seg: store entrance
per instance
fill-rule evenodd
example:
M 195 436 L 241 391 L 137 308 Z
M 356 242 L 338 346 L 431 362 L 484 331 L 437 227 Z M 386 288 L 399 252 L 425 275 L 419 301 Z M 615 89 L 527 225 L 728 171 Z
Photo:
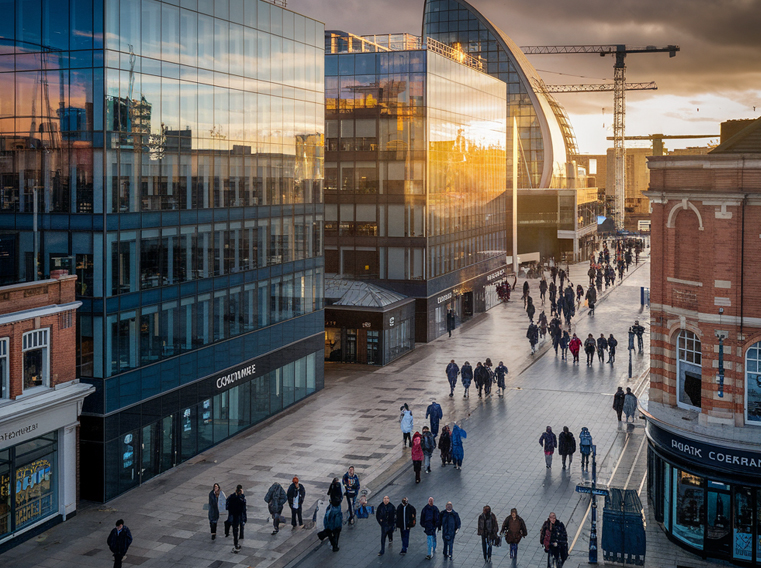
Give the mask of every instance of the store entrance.
M 174 415 L 170 415 L 141 429 L 141 484 L 158 474 L 170 469 L 176 465 L 176 446 L 174 438 Z

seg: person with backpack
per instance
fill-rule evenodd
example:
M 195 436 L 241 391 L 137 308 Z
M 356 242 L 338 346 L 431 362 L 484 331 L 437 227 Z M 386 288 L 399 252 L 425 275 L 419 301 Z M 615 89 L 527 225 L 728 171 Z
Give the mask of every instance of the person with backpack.
M 270 534 L 274 535 L 278 533 L 280 523 L 285 524 L 286 520 L 282 513 L 284 505 L 288 501 L 286 492 L 278 482 L 274 482 L 268 490 L 263 500 L 268 504 L 268 510 L 273 520 L 273 525 L 274 531 Z M 226 522 L 225 531 L 225 536 L 229 536 L 229 527 Z
M 340 499 L 337 505 L 332 502 L 327 506 L 323 521 L 324 530 L 317 533 L 318 538 L 322 541 L 327 537 L 332 547 L 333 552 L 339 552 L 338 544 L 343 523 L 343 515 L 341 511 Z
M 587 427 L 582 427 L 579 437 L 579 449 L 581 456 L 581 466 L 582 470 L 586 469 L 588 472 L 589 464 L 589 457 L 592 452 L 593 439 Z
M 347 472 L 343 475 L 342 483 L 348 506 L 349 518 L 349 523 L 353 523 L 355 514 L 354 513 L 355 501 L 360 489 L 360 484 L 358 476 L 356 475 L 354 466 L 350 466 Z
M 498 396 L 501 397 L 504 395 L 505 388 L 505 378 L 508 373 L 508 369 L 501 360 L 498 365 L 495 369 L 495 373 L 497 380 Z
M 461 526 L 461 521 L 458 513 L 453 508 L 452 501 L 446 504 L 445 510 L 440 512 L 439 518 L 438 527 L 442 534 L 442 539 L 444 543 L 444 558 L 452 559 L 453 545 L 454 539 Z
M 522 538 L 527 537 L 527 529 L 524 521 L 517 513 L 517 508 L 512 508 L 509 516 L 504 519 L 501 532 L 504 534 L 506 543 L 510 544 L 510 552 L 509 554 L 511 559 L 517 559 L 517 555 L 518 545 Z
M 622 387 L 620 385 L 614 395 L 613 403 L 612 407 L 615 411 L 617 415 L 618 421 L 621 422 L 622 414 L 624 406 L 625 394 Z
M 454 390 L 456 386 L 457 380 L 458 375 L 460 374 L 460 370 L 453 358 L 447 366 L 445 371 L 448 381 L 450 385 L 450 392 L 449 396 L 452 397 L 454 396 Z
M 552 457 L 557 446 L 557 437 L 553 432 L 551 426 L 547 426 L 545 432 L 540 436 L 539 443 L 543 448 L 545 457 L 546 468 L 550 470 L 552 463 Z
M 400 427 L 403 434 L 403 446 L 404 448 L 409 440 L 410 448 L 412 445 L 411 434 L 414 427 L 414 419 L 411 411 L 410 411 L 407 403 L 404 403 L 400 409 Z
M 435 446 L 435 439 L 438 435 L 439 431 L 439 423 L 443 415 L 442 409 L 435 399 L 432 399 L 431 404 L 427 407 L 425 419 L 430 419 L 430 430 L 434 440 L 434 448 Z
M 465 361 L 461 370 L 461 378 L 462 384 L 464 388 L 464 398 L 469 398 L 469 388 L 473 379 L 473 371 L 471 366 L 468 361 Z
M 584 341 L 584 348 L 587 358 L 587 367 L 592 365 L 597 346 L 596 342 L 592 334 L 588 334 L 588 338 Z
M 574 332 L 574 334 L 569 343 L 569 348 L 572 354 L 573 358 L 573 363 L 579 363 L 579 356 L 581 345 L 581 341 Z M 567 330 L 565 333 L 567 336 Z
M 424 426 L 421 441 L 421 447 L 423 451 L 423 467 L 426 473 L 431 473 L 431 458 L 436 446 L 435 439 L 432 433 L 427 426 Z
M 396 509 L 387 495 L 383 497 L 382 503 L 376 508 L 376 519 L 381 528 L 381 549 L 377 556 L 382 556 L 385 552 L 385 544 L 387 537 L 390 546 L 393 541 L 393 535 L 396 525 Z
M 548 568 L 554 564 L 557 568 L 562 568 L 563 564 L 567 558 L 568 554 L 568 539 L 566 529 L 563 523 L 558 520 L 554 512 L 551 512 L 548 519 L 544 523 L 540 532 L 540 543 L 544 548 L 548 556 L 547 564 Z
M 402 555 L 406 554 L 409 544 L 409 537 L 410 531 L 416 524 L 416 510 L 412 505 L 408 503 L 408 498 L 404 497 L 396 510 L 396 526 L 400 531 L 402 544 L 402 548 L 400 552 Z
M 562 431 L 558 437 L 558 452 L 562 459 L 562 469 L 566 469 L 566 457 L 568 460 L 568 469 L 570 469 L 573 457 L 576 450 L 576 441 L 572 433 L 567 426 L 564 426 Z
M 451 435 L 450 430 L 448 425 L 444 425 L 441 435 L 439 439 L 438 446 L 442 463 L 442 467 L 446 467 L 447 463 L 451 463 L 452 459 L 451 454 Z
M 415 432 L 412 440 L 411 457 L 415 474 L 415 484 L 420 483 L 421 477 L 420 475 L 424 458 L 424 453 L 422 447 L 422 437 L 419 432 Z

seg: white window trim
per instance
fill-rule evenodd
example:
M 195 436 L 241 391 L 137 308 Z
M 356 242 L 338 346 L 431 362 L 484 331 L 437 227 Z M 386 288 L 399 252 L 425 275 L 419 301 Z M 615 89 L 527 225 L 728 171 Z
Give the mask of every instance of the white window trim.
M 43 384 L 38 386 L 28 388 L 24 388 L 23 369 L 22 363 L 22 393 L 36 392 L 45 389 L 49 389 L 51 385 L 50 368 L 51 351 L 50 344 L 50 328 L 42 328 L 36 329 L 26 332 L 22 335 L 22 355 L 28 351 L 39 349 L 46 349 L 43 373 Z M 25 347 L 29 338 L 35 337 L 35 334 L 44 339 L 44 343 L 38 343 Z
M 687 338 L 683 338 L 683 333 L 687 332 L 692 333 L 696 341 L 700 341 L 697 335 L 688 330 L 682 329 L 677 336 L 676 347 L 676 360 L 677 364 L 676 383 L 676 397 L 677 407 L 698 412 L 702 412 L 702 408 L 680 401 L 680 393 L 682 389 L 681 380 L 681 372 L 683 363 L 684 363 L 701 367 L 701 383 L 702 381 L 702 353 L 701 356 L 701 365 L 680 360 L 680 340 L 684 340 Z M 685 351 L 687 350 L 685 345 Z
M 8 354 L 9 338 L 0 338 L 0 359 L 6 359 L 5 371 L 4 375 L 0 375 L 0 393 L 4 391 L 4 395 L 0 394 L 0 402 L 1 401 L 10 399 L 10 384 L 9 380 L 10 368 L 10 363 Z
M 761 350 L 761 340 L 748 347 L 745 353 L 744 370 L 745 379 L 744 386 L 744 399 L 743 412 L 745 425 L 757 427 L 761 427 L 761 422 L 757 421 L 750 421 L 748 418 L 748 408 L 749 374 L 747 369 L 748 355 L 750 349 L 755 347 Z M 761 356 L 756 360 L 761 364 Z M 756 374 L 761 374 L 757 372 Z

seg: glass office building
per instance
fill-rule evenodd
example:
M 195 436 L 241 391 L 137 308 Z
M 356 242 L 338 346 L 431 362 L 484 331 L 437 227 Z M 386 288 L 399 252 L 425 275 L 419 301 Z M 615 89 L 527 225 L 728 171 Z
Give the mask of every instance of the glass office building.
M 359 37 L 343 32 L 326 32 L 325 96 L 326 100 L 325 225 L 326 273 L 339 274 L 346 278 L 371 280 L 416 300 L 415 340 L 430 341 L 446 332 L 446 310 L 455 310 L 458 319 L 489 308 L 497 302 L 493 275 L 505 269 L 506 214 L 505 209 L 505 84 L 483 72 L 479 63 L 463 53 L 429 39 L 425 43 L 412 36 Z
M 324 77 L 323 24 L 267 2 L 253 0 L 0 0 L 0 238 L 0 284 L 47 278 L 52 271 L 65 270 L 78 275 L 78 378 L 97 387 L 86 400 L 81 423 L 81 496 L 93 500 L 110 499 L 321 388 L 323 337 L 322 286 Z
M 537 72 L 516 44 L 473 6 L 464 0 L 425 0 L 422 34 L 450 46 L 455 46 L 466 53 L 483 61 L 486 72 L 506 83 L 507 107 L 507 161 L 508 189 L 512 184 L 512 133 L 513 117 L 517 117 L 519 136 L 518 188 L 563 188 L 562 181 L 565 175 L 565 164 L 578 154 L 574 133 L 564 110 L 546 90 Z

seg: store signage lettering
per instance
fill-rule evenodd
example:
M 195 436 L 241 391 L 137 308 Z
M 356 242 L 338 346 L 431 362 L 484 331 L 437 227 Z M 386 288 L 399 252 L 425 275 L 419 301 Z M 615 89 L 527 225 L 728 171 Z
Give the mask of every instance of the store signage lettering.
M 395 323 L 395 319 L 394 317 L 390 317 L 389 320 L 389 327 L 393 327 Z
M 37 430 L 39 425 L 38 423 L 34 423 L 11 431 L 0 433 L 0 442 L 8 441 L 20 436 L 24 436 Z
M 487 276 L 487 281 L 491 281 L 496 279 L 502 276 L 504 276 L 506 270 L 502 269 L 492 274 Z
M 437 303 L 440 304 L 447 301 L 452 299 L 452 291 L 448 293 L 438 297 L 437 299 Z
M 231 385 L 241 380 L 254 375 L 256 368 L 256 364 L 251 364 L 240 369 L 219 377 L 216 380 L 216 388 L 221 389 Z

